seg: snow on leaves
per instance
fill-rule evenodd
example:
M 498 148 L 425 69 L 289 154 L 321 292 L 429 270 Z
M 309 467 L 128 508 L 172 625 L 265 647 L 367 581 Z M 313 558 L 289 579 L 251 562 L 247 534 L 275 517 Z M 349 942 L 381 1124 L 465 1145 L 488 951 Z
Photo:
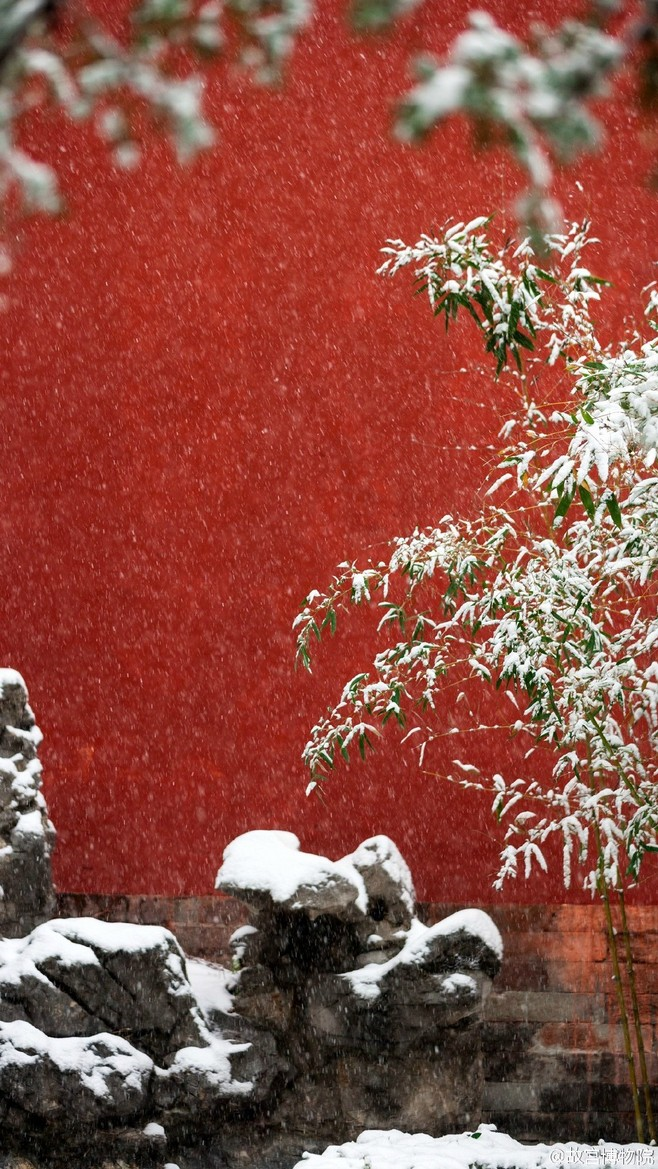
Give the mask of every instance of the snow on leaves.
M 483 217 L 408 246 L 398 240 L 388 245 L 382 272 L 391 275 L 410 264 L 436 315 L 443 312 L 448 326 L 462 307 L 477 321 L 498 375 L 510 377 L 519 394 L 519 413 L 505 428 L 499 475 L 475 520 L 444 517 L 435 528 L 393 540 L 389 559 L 374 565 L 342 564 L 328 591 L 310 593 L 296 622 L 299 660 L 310 669 L 312 644 L 328 626 L 333 634 L 338 615 L 356 605 L 371 605 L 378 613 L 379 646 L 368 669 L 348 681 L 334 710 L 314 727 L 303 753 L 313 787 L 324 783 L 340 759 L 347 761 L 355 745 L 363 757 L 391 720 L 425 759 L 428 747 L 446 736 L 501 732 L 526 742 L 526 775 L 483 775 L 469 760 L 455 759 L 446 779 L 489 793 L 494 814 L 507 825 L 498 882 L 547 864 L 545 846 L 552 837 L 561 841 L 564 884 L 569 886 L 577 864 L 589 889 L 618 888 L 637 878 L 645 853 L 658 849 L 658 627 L 653 582 L 658 561 L 658 480 L 646 477 L 645 468 L 655 460 L 658 341 L 637 339 L 604 350 L 589 315 L 601 284 L 583 264 L 583 250 L 590 242 L 586 227 L 574 225 L 567 234 L 547 237 L 548 267 L 539 270 L 529 245 L 494 252 Z M 574 409 L 548 410 L 530 397 L 529 385 L 540 385 L 541 368 L 560 361 L 571 384 Z M 495 727 L 483 726 L 470 711 L 469 694 L 480 685 L 498 688 L 510 704 Z M 443 726 L 440 697 L 447 687 L 462 698 L 450 707 L 457 726 Z M 551 758 L 550 774 L 532 768 L 538 752 Z M 521 367 L 520 343 L 532 378 L 509 368 L 510 358 Z M 491 502 L 504 490 L 504 505 Z
M 442 65 L 425 61 L 420 64 L 420 81 L 407 93 L 398 113 L 397 132 L 401 138 L 416 140 L 451 114 L 461 113 L 471 117 L 478 145 L 504 142 L 528 177 L 529 186 L 519 211 L 540 242 L 542 233 L 554 227 L 559 216 L 549 194 L 552 182 L 552 157 L 564 163 L 599 144 L 601 130 L 587 102 L 606 93 L 606 81 L 625 55 L 622 42 L 591 25 L 570 19 L 554 30 L 536 26 L 528 44 L 499 27 L 489 13 L 478 11 L 470 13 L 469 28 L 455 39 Z
M 139 161 L 141 149 L 137 130 L 143 110 L 168 137 L 180 162 L 188 162 L 215 141 L 215 131 L 203 114 L 204 80 L 199 71 L 180 77 L 181 50 L 198 62 L 224 49 L 224 23 L 228 11 L 240 34 L 242 62 L 264 83 L 277 80 L 299 32 L 311 18 L 308 0 L 230 0 L 224 7 L 216 0 L 142 0 L 134 6 L 126 35 L 121 40 L 87 14 L 73 21 L 65 40 L 51 36 L 53 14 L 47 0 L 0 0 L 0 208 L 12 197 L 23 212 L 58 212 L 62 204 L 56 171 L 25 152 L 20 145 L 22 117 L 37 105 L 55 104 L 73 121 L 88 121 L 107 144 L 117 166 L 132 167 Z

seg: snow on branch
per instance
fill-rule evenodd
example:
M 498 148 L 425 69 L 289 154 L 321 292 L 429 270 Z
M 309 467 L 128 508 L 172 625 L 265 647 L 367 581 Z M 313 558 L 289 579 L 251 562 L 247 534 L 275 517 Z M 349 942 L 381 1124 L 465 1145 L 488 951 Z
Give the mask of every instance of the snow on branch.
M 445 516 L 436 526 L 391 541 L 389 561 L 343 564 L 327 592 L 312 591 L 297 622 L 299 656 L 309 666 L 312 639 L 335 627 L 335 615 L 357 605 L 373 608 L 377 644 L 366 669 L 348 681 L 335 708 L 314 727 L 303 753 L 313 788 L 321 787 L 341 760 L 348 762 L 355 744 L 363 757 L 390 723 L 398 728 L 428 773 L 488 794 L 495 817 L 506 825 L 498 883 L 548 865 L 552 839 L 559 845 L 565 886 L 579 867 L 583 883 L 594 892 L 637 880 L 645 854 L 658 850 L 658 624 L 655 589 L 658 560 L 658 479 L 645 475 L 656 456 L 658 390 L 658 339 L 634 336 L 608 348 L 600 343 L 590 313 L 602 283 L 583 264 L 583 250 L 592 242 L 586 224 L 547 238 L 547 267 L 539 269 L 528 241 L 495 251 L 489 238 L 489 218 L 481 217 L 410 245 L 394 240 L 385 249 L 384 275 L 410 266 L 433 311 L 450 325 L 462 308 L 474 320 L 493 359 L 495 376 L 509 377 L 519 408 L 507 425 L 493 490 L 483 486 L 481 511 L 474 517 Z M 488 743 L 523 736 L 528 771 L 521 775 L 483 774 L 464 754 L 470 738 L 486 734 Z M 574 401 L 572 409 L 548 409 L 535 401 L 544 371 L 560 361 Z M 469 696 L 483 686 L 504 692 L 511 703 L 494 727 L 480 723 Z M 443 738 L 455 736 L 452 768 L 439 770 Z M 547 775 L 532 768 L 538 751 L 551 760 Z M 527 352 L 522 373 L 519 346 Z

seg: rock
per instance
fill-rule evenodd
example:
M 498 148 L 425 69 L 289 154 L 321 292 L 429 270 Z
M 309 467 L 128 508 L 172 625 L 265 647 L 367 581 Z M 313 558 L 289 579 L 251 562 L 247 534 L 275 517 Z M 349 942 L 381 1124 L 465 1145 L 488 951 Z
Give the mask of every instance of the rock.
M 284 1169 L 305 1147 L 354 1138 L 361 1129 L 396 1127 L 433 1133 L 470 1124 L 478 1113 L 482 1087 L 481 1020 L 483 1004 L 503 954 L 498 930 L 481 910 L 464 910 L 428 928 L 414 916 L 413 885 L 405 862 L 388 837 L 373 837 L 340 861 L 304 854 L 291 833 L 246 833 L 226 849 L 218 881 L 223 890 L 243 896 L 255 921 L 234 934 L 235 969 L 229 972 L 209 962 L 188 965 L 173 935 L 158 926 L 129 926 L 86 918 L 54 920 L 36 927 L 28 937 L 0 939 L 0 1127 L 19 1152 L 38 1148 L 59 1167 L 135 1166 L 183 1153 L 182 1167 L 225 1152 L 230 1169 L 249 1161 Z M 198 1159 L 187 1146 L 207 1142 Z
M 248 1020 L 236 1015 L 232 1021 L 227 1020 L 221 1032 L 223 1038 L 235 1045 L 231 1052 L 231 1067 L 233 1075 L 237 1080 L 251 1083 L 250 1102 L 255 1104 L 270 1100 L 275 1083 L 289 1078 L 291 1069 L 289 1061 L 283 1058 L 278 1050 L 275 1036 L 261 1025 L 256 1027 Z
M 235 969 L 238 970 L 246 966 L 257 964 L 260 960 L 260 952 L 261 940 L 260 931 L 252 925 L 244 925 L 236 930 L 231 936 L 229 943 Z
M 445 1029 L 439 1057 L 430 1049 L 414 1052 L 413 1059 L 372 1060 L 365 1076 L 363 1062 L 353 1053 L 338 1057 L 336 1072 L 338 1090 L 345 1131 L 354 1137 L 365 1129 L 382 1128 L 439 1135 L 451 1131 L 459 1131 L 478 1122 L 483 1084 L 482 1062 L 477 1036 L 469 1032 Z
M 51 869 L 51 856 L 55 840 L 55 830 L 49 819 L 41 790 L 41 765 L 37 757 L 37 750 L 42 738 L 29 705 L 26 686 L 20 674 L 10 669 L 0 669 L 0 934 L 10 937 L 22 936 L 54 913 L 55 901 Z
M 216 887 L 255 908 L 259 915 L 269 915 L 277 911 L 303 913 L 312 919 L 321 914 L 330 914 L 345 920 L 355 920 L 364 915 L 367 899 L 363 881 L 356 869 L 347 861 L 332 862 L 324 857 L 301 852 L 299 839 L 291 833 L 275 831 L 252 831 L 236 838 L 225 848 L 223 862 L 216 879 Z
M 220 1101 L 226 1098 L 252 1097 L 252 1083 L 233 1079 L 230 1056 L 235 1048 L 223 1039 L 213 1038 L 203 1047 L 185 1047 L 179 1050 L 166 1069 L 156 1068 L 153 1086 L 153 1103 L 164 1119 L 195 1120 L 204 1112 L 213 1112 Z
M 415 892 L 410 871 L 396 845 L 387 836 L 379 835 L 366 840 L 351 854 L 343 859 L 353 865 L 363 878 L 368 899 L 366 917 L 378 923 L 385 922 L 394 929 L 408 929 L 412 919 L 415 903 Z
M 274 1097 L 267 1103 L 269 1130 L 288 1140 L 296 1132 L 304 1142 L 322 1135 L 329 1141 L 341 1140 L 363 1129 L 394 1126 L 437 1132 L 449 1125 L 465 1126 L 477 1111 L 482 1085 L 480 1027 L 483 1005 L 500 964 L 502 949 L 499 933 L 487 914 L 468 909 L 428 928 L 414 917 L 414 888 L 409 869 L 394 843 L 384 836 L 372 837 L 339 862 L 300 853 L 298 839 L 287 834 L 258 832 L 241 837 L 226 849 L 217 884 L 221 889 L 243 899 L 252 911 L 253 924 L 236 934 L 241 969 L 235 991 L 235 1008 L 253 1023 L 264 1022 L 275 1037 L 285 1079 L 273 1082 Z M 354 892 L 343 897 L 342 879 Z
M 109 1119 L 124 1119 L 138 1115 L 144 1110 L 154 1065 L 148 1057 L 119 1036 L 101 1034 L 87 1038 L 51 1038 L 27 1022 L 0 1024 L 0 1105 L 7 1113 L 12 1105 L 26 1115 L 66 1127 L 70 1124 L 94 1125 Z
M 336 1049 L 359 1050 L 369 1054 L 395 1051 L 399 1054 L 420 1047 L 428 1047 L 438 1041 L 447 1029 L 473 1017 L 480 1018 L 482 1005 L 490 990 L 490 981 L 482 974 L 440 976 L 412 967 L 401 967 L 381 981 L 379 993 L 375 996 L 357 994 L 348 980 L 340 976 L 324 976 L 309 986 L 306 1007 L 306 1026 L 317 1044 Z
M 293 991 L 277 985 L 274 974 L 270 968 L 263 965 L 257 965 L 244 970 L 236 987 L 235 995 L 236 1009 L 247 1019 L 268 1028 L 276 1034 L 285 1035 L 292 1025 Z
M 100 1031 L 117 1032 L 134 1042 L 154 1059 L 163 1062 L 183 1046 L 202 1044 L 206 1041 L 207 1030 L 186 975 L 184 956 L 173 935 L 163 928 L 101 922 L 94 919 L 58 919 L 37 927 L 27 938 L 0 941 L 0 1017 L 22 1018 L 54 1037 L 92 1035 Z
M 429 972 L 454 972 L 460 970 L 481 970 L 492 978 L 499 972 L 502 960 L 502 942 L 498 931 L 486 913 L 475 908 L 459 911 L 428 929 L 426 934 L 422 934 L 413 942 L 412 951 L 419 952 L 419 959 Z
M 259 1032 L 257 1047 L 241 1033 L 236 1043 L 213 1032 L 196 999 L 187 976 L 184 956 L 172 933 L 159 927 L 109 923 L 88 919 L 61 919 L 40 925 L 26 938 L 0 940 L 0 1024 L 0 1122 L 18 1142 L 64 1143 L 66 1149 L 124 1148 L 139 1156 L 153 1150 L 161 1138 L 147 1124 L 196 1125 L 202 1130 L 225 1101 L 265 1098 L 280 1069 L 272 1037 Z M 230 1066 L 233 1055 L 240 1058 L 239 1073 Z

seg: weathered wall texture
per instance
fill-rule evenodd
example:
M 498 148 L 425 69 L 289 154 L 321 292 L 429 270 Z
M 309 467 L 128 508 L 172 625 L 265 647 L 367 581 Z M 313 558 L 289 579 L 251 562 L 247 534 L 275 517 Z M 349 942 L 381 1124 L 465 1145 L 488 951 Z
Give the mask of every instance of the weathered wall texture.
M 621 1034 L 600 905 L 512 907 L 482 906 L 492 917 L 503 935 L 505 954 L 502 970 L 486 1005 L 484 1035 L 485 1071 L 484 1110 L 481 1121 L 493 1122 L 519 1140 L 628 1140 L 635 1138 Z M 62 915 L 98 915 L 111 919 L 163 924 L 174 931 L 188 953 L 228 962 L 228 939 L 245 918 L 243 907 L 233 900 L 214 897 L 193 898 L 111 897 L 60 895 L 59 908 Z M 658 1084 L 658 995 L 655 990 L 655 956 L 658 939 L 658 907 L 635 906 L 629 910 L 630 925 L 636 935 L 635 950 L 651 1082 Z M 423 906 L 427 922 L 439 920 L 462 906 L 434 903 Z

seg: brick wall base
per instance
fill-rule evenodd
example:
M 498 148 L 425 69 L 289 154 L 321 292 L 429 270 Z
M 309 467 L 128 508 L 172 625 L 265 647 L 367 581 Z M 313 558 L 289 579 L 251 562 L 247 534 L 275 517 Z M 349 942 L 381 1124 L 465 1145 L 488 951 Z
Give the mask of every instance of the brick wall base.
M 491 914 L 503 936 L 505 947 L 504 965 L 486 1006 L 483 1035 L 486 1080 L 481 1121 L 493 1123 L 521 1141 L 630 1141 L 636 1139 L 628 1074 L 601 906 L 596 903 L 583 906 L 479 906 Z M 87 916 L 165 926 L 173 931 L 188 954 L 226 963 L 230 933 L 247 919 L 242 904 L 225 897 L 170 898 L 60 894 L 57 905 L 61 916 Z M 658 990 L 654 989 L 654 956 L 658 933 L 658 906 L 640 906 L 629 911 L 650 1083 L 658 1085 L 657 1023 Z M 427 923 L 439 920 L 462 906 L 431 903 L 421 907 Z M 653 1108 L 658 1114 L 658 1091 Z

